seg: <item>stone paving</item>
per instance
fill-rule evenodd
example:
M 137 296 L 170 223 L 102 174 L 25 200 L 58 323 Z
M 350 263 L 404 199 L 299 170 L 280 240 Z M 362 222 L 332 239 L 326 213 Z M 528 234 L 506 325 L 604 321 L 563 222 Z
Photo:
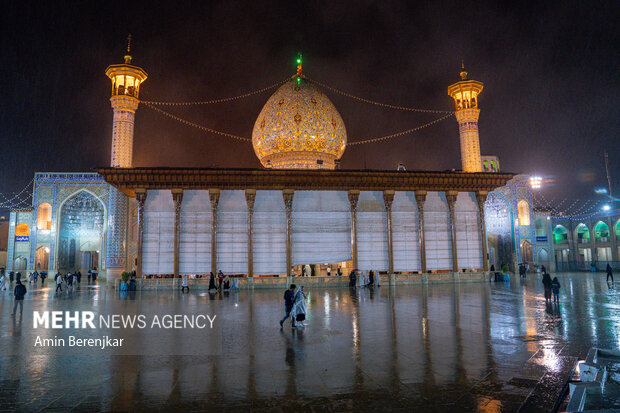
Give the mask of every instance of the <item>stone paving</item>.
M 562 285 L 560 305 L 545 305 L 539 275 L 529 275 L 527 280 L 512 279 L 510 283 L 470 283 L 388 287 L 352 291 L 347 288 L 309 289 L 307 327 L 293 330 L 287 322 L 281 331 L 277 321 L 283 316 L 282 291 L 260 290 L 210 295 L 204 292 L 143 292 L 134 297 L 120 297 L 120 293 L 97 286 L 82 285 L 77 291 L 56 295 L 50 288 L 29 287 L 23 318 L 11 318 L 12 300 L 8 290 L 0 293 L 0 411 L 242 411 L 398 411 L 449 412 L 458 411 L 515 412 L 545 374 L 557 372 L 569 357 L 584 358 L 591 346 L 617 349 L 620 345 L 620 283 L 607 285 L 604 274 L 575 273 L 558 275 Z M 92 348 L 89 353 L 51 355 L 33 349 L 32 310 L 91 310 L 100 313 L 156 312 L 217 314 L 221 347 L 206 351 L 213 343 L 204 337 L 204 353 L 177 356 L 174 350 L 184 341 L 196 341 L 202 346 L 202 339 L 183 330 L 162 332 L 142 331 L 133 355 L 111 355 Z M 148 349 L 152 355 L 138 355 Z

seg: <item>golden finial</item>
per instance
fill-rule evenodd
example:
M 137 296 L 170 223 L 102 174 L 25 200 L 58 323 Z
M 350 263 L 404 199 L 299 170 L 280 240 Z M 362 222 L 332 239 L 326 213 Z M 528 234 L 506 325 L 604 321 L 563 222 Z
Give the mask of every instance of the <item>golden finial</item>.
M 462 66 L 460 74 L 462 81 L 467 80 L 468 73 L 465 68 L 463 59 L 462 62 Z
M 299 79 L 302 75 L 302 54 L 300 53 L 298 53 L 297 62 L 297 75 Z
M 127 53 L 124 57 L 125 61 L 125 64 L 131 64 L 131 60 L 132 58 L 130 54 L 131 38 L 131 34 L 129 34 L 127 40 Z

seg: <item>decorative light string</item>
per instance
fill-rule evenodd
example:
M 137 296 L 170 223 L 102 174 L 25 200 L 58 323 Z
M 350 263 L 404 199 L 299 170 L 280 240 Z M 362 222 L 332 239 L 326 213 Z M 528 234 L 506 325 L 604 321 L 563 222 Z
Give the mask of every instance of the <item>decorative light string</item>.
M 214 129 L 189 121 L 164 110 L 157 107 L 149 103 L 141 102 L 147 107 L 183 124 L 208 132 L 240 141 L 247 142 L 252 142 L 251 138 L 236 135 Z M 357 141 L 349 142 L 348 141 L 347 146 L 352 146 L 356 145 L 374 143 L 394 138 L 415 132 L 433 125 L 454 115 L 450 113 L 420 126 L 399 132 L 384 136 Z
M 353 95 L 320 82 L 309 78 L 305 76 L 301 76 L 306 80 L 317 85 L 336 93 L 350 98 L 356 100 L 369 104 L 382 107 L 391 109 L 424 113 L 451 114 L 455 113 L 455 111 L 422 109 L 418 108 L 405 107 L 396 105 L 388 104 L 371 100 Z
M 560 218 L 579 219 L 584 219 L 592 217 L 601 213 L 601 205 L 606 203 L 606 200 L 578 199 L 574 199 L 572 203 L 567 207 L 561 209 L 558 207 L 567 202 L 569 198 L 564 198 L 561 202 L 549 201 L 542 193 L 534 192 L 533 197 L 534 201 L 543 208 L 551 211 L 554 217 Z
M 201 125 L 195 123 L 181 118 L 157 107 L 150 103 L 145 102 L 141 102 L 147 107 L 181 123 L 205 131 L 222 136 L 246 142 L 251 142 L 250 138 L 240 136 L 220 131 Z
M 5 209 L 20 209 L 30 207 L 32 206 L 32 187 L 34 180 L 33 178 L 20 192 L 7 195 L 0 193 L 0 208 Z
M 393 134 L 380 137 L 351 142 L 347 142 L 347 146 L 352 146 L 356 145 L 374 143 L 394 138 L 415 132 L 433 125 L 454 115 L 450 113 L 430 122 L 414 128 L 399 132 Z
M 224 98 L 208 100 L 206 101 L 180 102 L 149 101 L 142 101 L 140 102 L 146 105 L 157 105 L 178 106 L 205 105 L 229 102 L 249 97 L 254 95 L 259 94 L 274 88 L 283 84 L 290 80 L 290 78 L 278 82 L 269 86 L 249 92 L 236 96 Z

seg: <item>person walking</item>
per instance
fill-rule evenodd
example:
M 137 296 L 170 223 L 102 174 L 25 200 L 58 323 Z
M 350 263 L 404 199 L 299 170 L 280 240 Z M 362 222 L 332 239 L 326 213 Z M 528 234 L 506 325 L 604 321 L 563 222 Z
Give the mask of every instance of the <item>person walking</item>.
M 9 279 L 10 283 L 13 283 L 14 282 L 14 278 L 15 274 L 13 271 L 10 271 L 9 274 Z
M 81 279 L 82 275 L 80 271 L 79 270 L 76 274 L 77 282 L 79 284 L 81 284 Z M 135 271 L 133 274 L 133 275 L 135 279 Z
M 285 315 L 279 322 L 282 329 L 285 320 L 289 317 L 295 301 L 295 293 L 296 285 L 292 283 L 289 288 L 285 291 L 284 296 L 285 311 Z M 291 319 L 292 324 L 292 328 L 296 328 L 296 323 L 294 318 Z
M 559 303 L 559 291 L 561 286 L 559 281 L 557 277 L 554 277 L 552 281 L 551 286 L 553 294 L 553 301 L 557 303 Z
M 36 271 L 33 273 L 34 279 L 34 284 L 36 285 L 39 274 L 38 271 Z
M 55 277 L 56 288 L 55 292 L 59 292 L 58 291 L 62 292 L 62 275 L 59 273 L 57 273 Z
M 374 286 L 374 273 L 371 269 L 369 272 L 369 286 Z
M 291 318 L 296 322 L 296 326 L 305 326 L 304 321 L 306 317 L 306 296 L 303 291 L 304 286 L 299 286 L 296 291 L 294 297 L 294 303 L 290 313 Z
M 186 289 L 189 294 L 189 291 L 188 282 L 187 278 L 188 276 L 183 275 L 182 278 L 182 286 L 181 290 L 182 294 Z
M 380 273 L 378 272 L 374 274 L 374 286 L 376 287 L 380 287 Z
M 209 285 L 208 289 L 209 291 L 213 289 L 217 289 L 215 282 L 215 276 L 213 272 L 210 272 L 209 281 Z
M 239 291 L 239 277 L 235 275 L 232 279 L 232 290 L 234 290 Z
M 0 275 L 0 291 L 8 289 L 6 287 L 6 277 L 3 271 Z
M 327 269 L 327 276 L 331 276 L 331 266 L 328 266 Z
M 337 276 L 341 276 L 343 275 L 342 270 L 340 266 L 338 266 L 337 272 Z
M 22 276 L 21 272 L 17 272 L 16 277 L 16 281 L 21 282 L 21 278 Z
M 20 316 L 22 315 L 23 311 L 23 303 L 24 297 L 27 292 L 26 287 L 22 284 L 20 280 L 17 280 L 16 285 L 14 289 L 14 305 L 12 315 L 15 316 L 16 314 L 17 307 L 19 304 L 20 308 Z
M 224 279 L 224 275 L 222 271 L 220 270 L 218 274 L 218 289 L 221 290 L 222 290 L 222 284 Z
M 545 273 L 543 276 L 542 282 L 544 287 L 544 292 L 545 300 L 548 301 L 551 299 L 551 288 L 552 280 L 549 274 Z
M 613 275 L 613 271 L 611 265 L 608 263 L 606 267 L 606 275 L 607 273 L 606 281 L 610 281 L 609 280 L 610 277 L 611 279 L 612 284 L 614 282 Z
M 544 264 L 542 265 L 541 266 L 541 272 L 542 274 L 546 273 L 546 268 Z
M 92 271 L 90 268 L 87 274 L 88 283 L 90 284 L 92 276 Z

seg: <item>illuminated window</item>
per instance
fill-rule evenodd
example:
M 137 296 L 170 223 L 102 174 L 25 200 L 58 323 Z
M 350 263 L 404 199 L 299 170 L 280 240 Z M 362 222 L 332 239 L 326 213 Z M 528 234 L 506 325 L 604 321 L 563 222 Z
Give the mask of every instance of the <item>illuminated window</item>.
M 589 243 L 590 241 L 590 232 L 588 228 L 585 224 L 582 223 L 577 226 L 576 230 L 577 239 L 579 243 Z
M 620 241 L 620 220 L 618 220 L 615 226 L 615 234 L 616 240 Z
M 522 226 L 529 226 L 530 224 L 530 218 L 529 205 L 525 200 L 521 200 L 518 204 L 518 215 L 519 225 Z
M 595 241 L 598 242 L 610 242 L 609 235 L 609 229 L 608 225 L 601 221 L 599 221 L 595 226 L 594 230 L 595 236 Z
M 542 237 L 547 235 L 546 228 L 546 219 L 536 219 L 535 222 L 535 235 L 538 237 Z
M 554 244 L 567 244 L 568 242 L 568 232 L 565 227 L 559 225 L 554 228 L 553 233 Z
M 15 230 L 15 236 L 29 236 L 30 229 L 28 225 L 24 223 L 19 223 L 21 224 L 16 225 Z
M 51 229 L 51 225 L 52 209 L 51 205 L 48 203 L 43 203 L 38 206 L 37 212 L 37 229 L 47 229 L 47 230 Z

